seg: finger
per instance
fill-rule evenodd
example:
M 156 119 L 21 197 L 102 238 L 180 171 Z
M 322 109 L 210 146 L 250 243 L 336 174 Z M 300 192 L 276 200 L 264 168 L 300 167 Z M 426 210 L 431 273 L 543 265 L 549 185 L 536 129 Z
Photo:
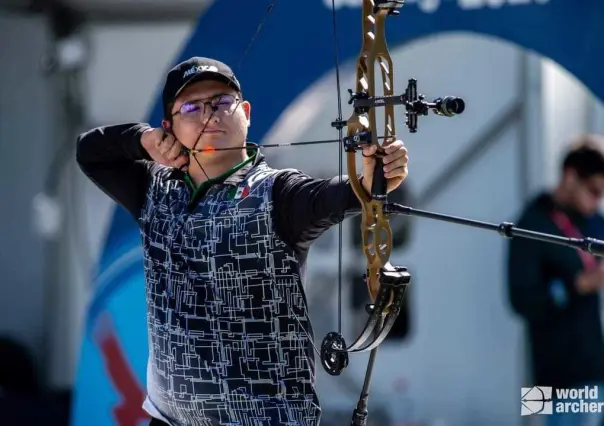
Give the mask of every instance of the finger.
M 371 144 L 373 145 L 365 146 L 364 147 L 363 146 L 362 153 L 364 157 L 369 157 L 374 155 L 377 150 L 377 145 L 375 145 Z
M 399 140 L 397 140 L 385 147 L 385 152 L 388 154 L 394 153 L 396 151 L 404 147 L 404 145 L 403 141 Z
M 389 154 L 384 157 L 384 164 L 387 164 L 392 163 L 405 158 L 408 154 L 408 152 L 407 148 L 403 146 L 404 147 L 399 147 L 399 149 L 393 153 Z
M 172 149 L 176 142 L 175 138 L 171 135 L 168 135 L 161 143 L 159 149 L 160 154 L 165 157 L 169 154 L 167 153 Z
M 408 169 L 405 165 L 404 167 L 399 167 L 391 171 L 385 172 L 384 175 L 387 179 L 389 179 L 405 177 L 408 175 Z
M 172 163 L 172 166 L 178 168 L 188 165 L 188 156 L 183 155 L 179 155 Z
M 168 136 L 169 138 L 169 133 L 166 132 L 163 128 L 159 128 L 155 134 L 154 133 L 155 139 L 155 147 L 159 149 L 164 141 L 165 141 Z
M 394 161 L 384 165 L 384 171 L 387 172 L 394 170 L 400 167 L 404 167 L 407 166 L 409 160 L 408 156 L 404 156 Z
M 160 129 L 164 132 L 161 135 L 161 143 L 168 143 L 172 144 L 175 139 L 174 135 L 170 132 L 163 129 Z
M 167 152 L 165 156 L 168 160 L 173 161 L 177 159 L 181 154 L 182 150 L 182 147 L 180 143 L 176 142 L 175 142 Z

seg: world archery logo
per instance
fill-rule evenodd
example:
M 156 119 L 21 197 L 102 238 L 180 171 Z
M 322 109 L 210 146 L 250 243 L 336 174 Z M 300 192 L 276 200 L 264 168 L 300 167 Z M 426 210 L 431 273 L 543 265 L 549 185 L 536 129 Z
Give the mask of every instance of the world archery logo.
M 532 387 L 521 387 L 521 415 L 523 416 L 537 414 L 553 414 L 552 387 L 545 387 L 536 386 Z
M 598 386 L 587 386 L 575 389 L 559 388 L 555 388 L 555 401 L 552 400 L 553 387 L 546 387 L 537 386 L 533 387 L 521 388 L 521 416 L 537 414 L 570 413 L 602 413 L 604 410 L 604 402 L 600 402 L 598 395 L 599 391 Z

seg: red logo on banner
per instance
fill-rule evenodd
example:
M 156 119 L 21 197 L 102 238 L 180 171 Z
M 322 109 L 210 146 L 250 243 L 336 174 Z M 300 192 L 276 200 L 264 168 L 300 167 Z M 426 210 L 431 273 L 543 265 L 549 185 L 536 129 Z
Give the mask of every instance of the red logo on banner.
M 121 398 L 117 405 L 112 410 L 118 426 L 137 426 L 140 421 L 149 420 L 149 415 L 141 408 L 145 398 L 145 394 L 140 384 L 134 374 L 123 351 L 108 314 L 103 314 L 99 320 L 98 328 L 95 336 L 95 340 L 99 348 L 102 355 L 106 371 L 112 383 L 114 388 Z

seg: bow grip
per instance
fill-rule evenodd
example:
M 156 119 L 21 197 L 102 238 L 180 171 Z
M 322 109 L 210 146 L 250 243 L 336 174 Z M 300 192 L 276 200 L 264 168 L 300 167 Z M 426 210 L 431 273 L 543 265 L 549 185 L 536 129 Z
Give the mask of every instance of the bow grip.
M 376 155 L 376 160 L 372 183 L 371 194 L 372 198 L 377 200 L 382 201 L 386 200 L 387 196 L 387 181 L 385 177 L 383 168 L 384 166 L 382 157 Z

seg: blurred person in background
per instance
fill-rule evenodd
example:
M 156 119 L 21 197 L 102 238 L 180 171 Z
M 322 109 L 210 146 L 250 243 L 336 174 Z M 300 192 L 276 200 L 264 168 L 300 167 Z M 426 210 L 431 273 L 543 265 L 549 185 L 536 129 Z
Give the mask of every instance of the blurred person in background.
M 581 388 L 587 386 L 598 386 L 598 400 L 604 402 L 604 343 L 602 321 L 602 303 L 599 297 L 604 287 L 604 263 L 601 258 L 563 246 L 519 238 L 510 240 L 507 266 L 509 299 L 513 310 L 522 317 L 526 324 L 530 349 L 533 386 L 554 386 L 552 397 L 556 403 L 556 388 Z M 566 154 L 562 163 L 560 180 L 553 191 L 539 194 L 526 205 L 517 223 L 517 227 L 574 238 L 592 237 L 604 239 L 604 218 L 597 212 L 604 193 L 604 136 L 589 134 L 579 137 Z M 604 414 L 559 413 L 546 417 L 549 426 L 596 424 L 604 424 Z M 593 423 L 596 416 L 600 422 Z
M 132 214 L 141 230 L 145 270 L 149 351 L 145 409 L 152 417 L 152 426 L 284 425 L 318 426 L 322 410 L 315 389 L 315 367 L 313 335 L 304 294 L 304 274 L 309 247 L 323 232 L 342 221 L 347 213 L 359 211 L 360 205 L 347 176 L 318 180 L 292 169 L 276 170 L 268 166 L 257 144 L 246 142 L 252 107 L 243 97 L 239 83 L 228 65 L 208 58 L 191 58 L 169 71 L 163 91 L 164 120 L 157 130 L 145 124 L 130 123 L 93 129 L 79 136 L 76 158 L 83 172 L 102 190 Z M 401 140 L 386 147 L 384 170 L 389 193 L 400 186 L 407 175 L 407 151 Z M 375 166 L 375 146 L 363 148 L 361 186 L 370 192 Z

